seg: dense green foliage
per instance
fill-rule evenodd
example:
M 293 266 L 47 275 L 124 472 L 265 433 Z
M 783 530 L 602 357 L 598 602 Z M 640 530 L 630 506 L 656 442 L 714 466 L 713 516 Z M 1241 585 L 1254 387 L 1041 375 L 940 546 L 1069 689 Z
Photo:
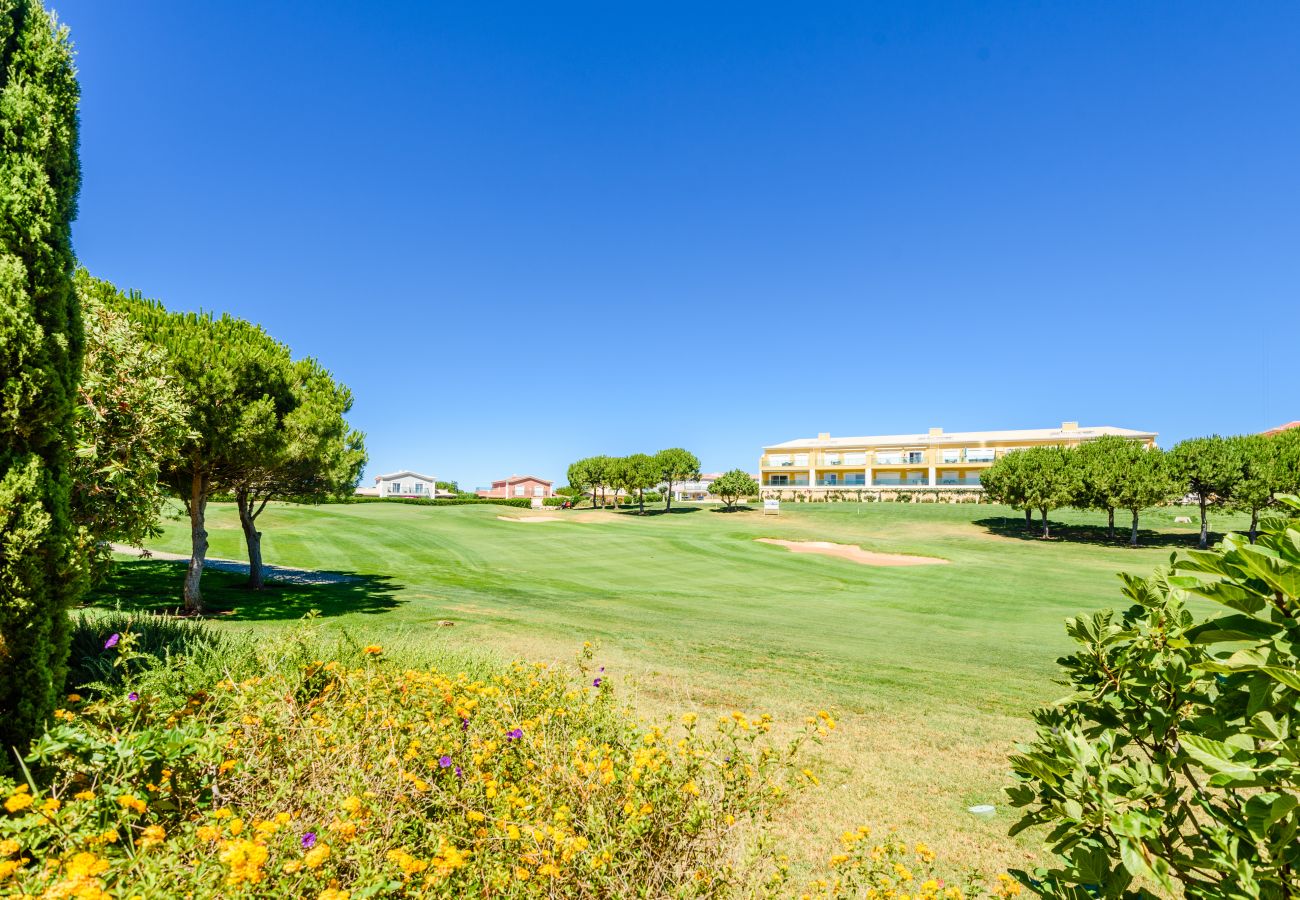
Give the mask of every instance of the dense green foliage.
M 1126 576 L 1124 592 L 1133 605 L 1121 613 L 1108 610 L 1067 620 L 1067 630 L 1080 648 L 1062 661 L 1073 696 L 1037 712 L 1036 740 L 1012 759 L 1021 782 L 1009 792 L 1014 804 L 1026 810 L 1017 828 L 1046 825 L 1063 864 L 1023 878 L 1044 897 L 1150 898 L 1138 878 L 1180 895 L 1204 898 L 1292 898 L 1300 895 L 1300 563 L 1300 499 L 1280 497 L 1291 517 L 1266 519 L 1257 544 L 1232 534 L 1214 551 L 1192 551 L 1149 580 Z M 1225 606 L 1224 615 L 1208 618 L 1196 614 L 1193 597 Z
M 1250 535 L 1253 540 L 1258 516 L 1277 503 L 1278 494 L 1300 491 L 1300 431 L 1290 431 L 1274 436 L 1250 435 L 1227 438 L 1215 436 L 1186 440 L 1167 453 L 1121 437 L 1106 436 L 1071 449 L 1048 447 L 1008 452 L 980 476 L 986 498 L 1025 510 L 1028 528 L 1032 509 L 1043 512 L 1043 536 L 1049 536 L 1047 512 L 1063 506 L 1107 511 L 1109 535 L 1114 538 L 1114 513 L 1119 508 L 1132 513 L 1130 544 L 1137 545 L 1140 512 L 1194 494 L 1200 509 L 1200 548 L 1208 546 L 1208 513 L 1209 509 L 1238 510 L 1251 516 Z
M 366 463 L 363 436 L 348 426 L 345 416 L 353 404 L 350 390 L 334 381 L 331 374 L 310 357 L 295 364 L 292 389 L 295 403 L 279 421 L 279 429 L 267 437 L 222 484 L 232 491 L 240 513 L 249 564 L 249 588 L 258 590 L 264 587 L 260 532 L 256 521 L 271 500 L 290 498 L 305 501 L 352 495 Z
M 699 477 L 701 467 L 699 459 L 692 453 L 682 448 L 671 448 L 660 451 L 654 456 L 655 466 L 659 472 L 660 479 L 667 484 L 664 491 L 665 509 L 671 509 L 673 489 L 674 483 Z
M 722 499 L 727 509 L 732 509 L 741 498 L 757 496 L 759 492 L 759 485 L 748 473 L 741 469 L 733 469 L 723 474 L 712 483 L 710 491 Z
M 285 442 L 285 417 L 296 408 L 301 398 L 295 393 L 295 370 L 288 349 L 271 338 L 262 328 L 234 316 L 170 312 L 157 302 L 132 295 L 122 304 L 132 319 L 164 351 L 172 374 L 182 391 L 188 432 L 175 459 L 164 467 L 164 477 L 173 493 L 184 502 L 190 519 L 192 556 L 184 587 L 185 607 L 192 611 L 202 611 L 201 576 L 207 549 L 205 509 L 214 492 L 231 489 L 250 468 L 279 453 Z
M 0 0 L 0 768 L 9 764 L 9 748 L 24 746 L 51 712 L 65 675 L 68 639 L 67 609 L 83 589 L 85 579 L 71 514 L 70 451 L 76 388 L 83 350 L 83 330 L 73 284 L 74 259 L 70 238 L 80 181 L 77 110 L 79 91 L 66 30 L 57 26 L 38 0 Z
M 72 506 L 75 523 L 83 529 L 93 574 L 100 578 L 111 557 L 110 542 L 140 547 L 158 532 L 157 524 L 168 492 L 160 477 L 160 466 L 173 460 L 180 443 L 187 434 L 180 390 L 169 374 L 163 352 L 146 341 L 120 310 L 121 295 L 112 285 L 79 270 L 76 279 L 86 336 L 86 350 L 79 387 L 74 441 Z

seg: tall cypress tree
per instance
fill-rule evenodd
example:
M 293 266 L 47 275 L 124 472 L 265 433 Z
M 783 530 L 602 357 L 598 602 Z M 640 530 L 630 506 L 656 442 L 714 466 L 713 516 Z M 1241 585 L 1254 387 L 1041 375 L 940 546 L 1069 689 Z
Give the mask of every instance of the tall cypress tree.
M 84 585 L 70 512 L 69 443 L 73 425 L 74 396 L 84 343 L 73 281 L 74 261 L 70 237 L 80 180 L 77 129 L 78 88 L 68 36 L 37 0 L 0 0 L 0 746 L 0 767 L 13 763 L 9 748 L 24 749 L 54 707 L 66 675 L 69 636 L 68 609 Z

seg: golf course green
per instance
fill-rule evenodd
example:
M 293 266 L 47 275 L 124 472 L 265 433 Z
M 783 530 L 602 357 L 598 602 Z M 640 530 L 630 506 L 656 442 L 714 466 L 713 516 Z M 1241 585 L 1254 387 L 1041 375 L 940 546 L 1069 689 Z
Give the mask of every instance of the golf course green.
M 958 865 L 1005 868 L 1036 858 L 1036 837 L 1006 838 L 1012 818 L 1003 803 L 1007 754 L 1028 729 L 1028 712 L 1064 691 L 1052 682 L 1056 658 L 1069 647 L 1062 620 L 1071 615 L 1122 602 L 1116 572 L 1146 573 L 1167 562 L 1171 550 L 1195 546 L 1196 526 L 1172 521 L 1184 509 L 1149 510 L 1138 550 L 1106 539 L 1103 514 L 1057 511 L 1051 541 L 1025 532 L 1023 514 L 998 506 L 888 503 L 785 504 L 779 516 L 692 506 L 644 516 L 627 511 L 530 511 L 491 505 L 434 507 L 381 502 L 314 506 L 274 505 L 260 519 L 266 563 L 350 575 L 340 583 L 275 585 L 260 594 L 242 590 L 237 573 L 207 572 L 205 598 L 225 627 L 273 630 L 290 625 L 312 609 L 362 642 L 444 642 L 509 657 L 565 660 L 586 641 L 593 642 L 618 691 L 648 717 L 683 711 L 764 710 L 793 725 L 824 707 L 841 726 L 810 754 L 823 785 L 795 803 L 788 827 L 797 844 L 825 846 L 825 836 L 863 823 L 896 830 L 908 840 L 925 840 Z M 89 602 L 135 608 L 174 608 L 179 602 L 183 562 L 154 560 L 126 561 Z M 828 542 L 947 561 L 936 565 L 874 565 L 762 543 L 759 538 Z M 209 507 L 210 556 L 243 560 L 242 537 L 233 505 Z M 188 553 L 188 527 L 174 518 L 151 550 Z M 991 820 L 971 816 L 966 807 L 985 802 L 999 807 Z M 1222 516 L 1211 523 L 1217 531 L 1240 523 Z

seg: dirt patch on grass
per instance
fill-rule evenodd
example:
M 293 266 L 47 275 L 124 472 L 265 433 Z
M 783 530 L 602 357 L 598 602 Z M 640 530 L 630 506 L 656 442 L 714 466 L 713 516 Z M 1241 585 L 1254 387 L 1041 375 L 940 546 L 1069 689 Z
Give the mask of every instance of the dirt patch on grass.
M 946 564 L 949 560 L 939 558 L 899 554 L 880 553 L 866 550 L 856 545 L 835 543 L 823 541 L 796 541 L 767 538 L 756 538 L 756 542 L 780 546 L 792 552 L 822 555 L 843 559 L 864 565 L 887 567 Z
M 552 516 L 537 516 L 519 517 L 498 515 L 497 519 L 502 521 L 522 523 L 530 523 L 553 522 L 563 521 L 562 517 Z

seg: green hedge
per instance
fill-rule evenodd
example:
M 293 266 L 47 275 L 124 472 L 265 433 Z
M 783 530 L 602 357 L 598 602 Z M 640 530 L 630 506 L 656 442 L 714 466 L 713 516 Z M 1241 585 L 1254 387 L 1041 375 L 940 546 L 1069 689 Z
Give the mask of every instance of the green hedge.
M 530 508 L 531 498 L 488 498 L 473 496 L 434 499 L 430 498 L 354 496 L 333 502 L 350 503 L 399 503 L 430 506 L 446 506 L 480 504 L 493 504 L 519 508 Z

